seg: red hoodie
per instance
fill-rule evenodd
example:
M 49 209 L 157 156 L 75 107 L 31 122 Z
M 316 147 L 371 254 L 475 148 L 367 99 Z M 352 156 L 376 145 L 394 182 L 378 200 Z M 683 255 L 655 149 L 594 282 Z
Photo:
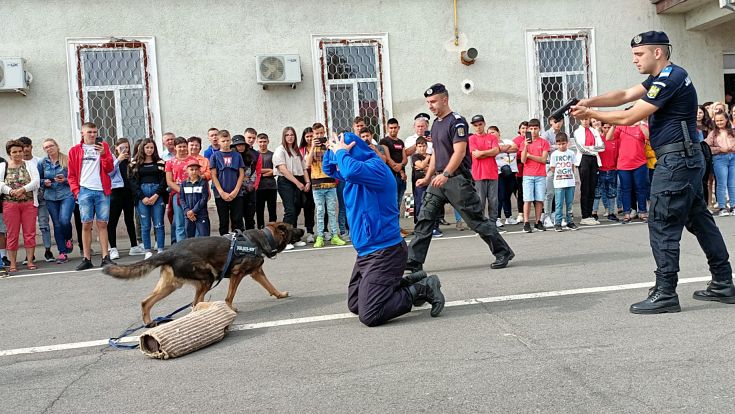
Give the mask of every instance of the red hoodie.
M 80 188 L 79 178 L 80 180 L 82 162 L 84 151 L 82 147 L 83 139 L 81 142 L 70 149 L 68 155 L 68 181 L 75 198 L 79 195 Z M 104 194 L 111 195 L 111 179 L 109 175 L 114 169 L 114 160 L 107 143 L 102 141 L 103 150 L 100 156 L 100 176 Z

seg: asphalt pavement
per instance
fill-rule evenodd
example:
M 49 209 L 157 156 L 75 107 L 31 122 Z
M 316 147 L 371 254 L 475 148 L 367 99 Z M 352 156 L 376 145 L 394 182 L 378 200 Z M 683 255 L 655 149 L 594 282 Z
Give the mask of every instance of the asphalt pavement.
M 234 301 L 240 312 L 224 341 L 183 357 L 165 361 L 149 359 L 137 350 L 116 350 L 100 344 L 140 321 L 140 302 L 156 284 L 157 271 L 139 280 L 119 281 L 96 270 L 74 272 L 75 263 L 47 266 L 0 280 L 3 302 L 0 330 L 0 413 L 184 412 L 546 412 L 662 412 L 729 413 L 735 403 L 735 358 L 733 354 L 735 305 L 694 301 L 690 293 L 705 286 L 708 273 L 705 257 L 690 234 L 683 236 L 679 293 L 683 312 L 663 315 L 632 315 L 628 305 L 644 298 L 653 282 L 654 267 L 645 224 L 598 226 L 577 231 L 520 233 L 520 226 L 510 226 L 505 237 L 517 254 L 508 269 L 490 270 L 491 257 L 485 244 L 470 231 L 459 232 L 448 226 L 444 238 L 432 241 L 425 269 L 439 275 L 448 305 L 439 318 L 431 318 L 425 306 L 375 329 L 363 326 L 346 308 L 346 285 L 356 256 L 352 247 L 292 250 L 265 262 L 265 272 L 276 287 L 290 292 L 289 299 L 272 299 L 255 281 L 245 278 Z M 152 308 L 154 316 L 165 314 L 193 299 L 193 287 L 185 286 Z M 716 218 L 729 246 L 735 245 L 735 217 Z M 226 292 L 226 280 L 209 295 L 209 300 L 222 300 Z M 123 252 L 122 264 L 136 261 Z

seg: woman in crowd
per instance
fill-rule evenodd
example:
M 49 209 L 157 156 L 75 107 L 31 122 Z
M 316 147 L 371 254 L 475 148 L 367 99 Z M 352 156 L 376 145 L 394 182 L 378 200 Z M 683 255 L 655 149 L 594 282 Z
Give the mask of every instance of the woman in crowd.
M 714 172 L 716 179 L 716 197 L 719 209 L 719 216 L 730 216 L 735 203 L 735 135 L 733 132 L 731 124 L 725 113 L 719 112 L 714 117 L 715 129 L 710 132 L 707 137 L 705 142 L 710 146 L 713 156 L 713 162 Z M 727 209 L 728 196 L 730 203 L 730 210 Z
M 52 138 L 47 138 L 42 142 L 42 146 L 47 155 L 39 164 L 40 185 L 45 188 L 44 196 L 54 229 L 54 236 L 59 253 L 56 260 L 58 264 L 67 263 L 68 255 L 73 249 L 71 220 L 75 206 L 75 200 L 67 179 L 68 171 L 68 158 L 66 154 L 61 153 L 58 143 Z
M 592 127 L 591 120 L 587 119 L 581 121 L 580 127 L 574 132 L 572 147 L 576 150 L 576 154 L 574 164 L 578 167 L 580 179 L 580 203 L 582 218 L 580 222 L 581 225 L 595 225 L 600 223 L 592 216 L 595 194 L 595 190 L 597 186 L 597 176 L 601 162 L 598 153 L 605 151 L 605 146 L 603 141 L 597 128 Z M 601 123 L 598 122 L 601 129 Z
M 619 199 L 622 203 L 624 217 L 622 222 L 627 223 L 631 221 L 632 195 L 634 188 L 636 197 L 639 218 L 645 222 L 648 220 L 647 208 L 648 186 L 649 182 L 647 162 L 645 151 L 645 143 L 648 138 L 648 127 L 641 123 L 631 126 L 613 126 L 608 131 L 607 140 L 618 139 L 618 156 L 617 165 L 620 184 Z
M 523 223 L 524 219 L 523 214 L 523 190 L 522 186 L 523 178 L 523 164 L 521 160 L 521 150 L 520 152 L 521 145 L 525 140 L 525 135 L 528 125 L 528 121 L 522 121 L 518 127 L 518 135 L 512 140 L 518 149 L 516 155 L 517 167 L 515 192 L 517 200 L 517 209 L 519 213 L 516 221 L 519 223 Z
M 19 242 L 19 235 L 22 229 L 24 245 L 26 251 L 27 265 L 28 270 L 36 269 L 33 259 L 35 255 L 37 210 L 38 206 L 37 193 L 40 182 L 38 167 L 34 160 L 23 160 L 23 144 L 16 140 L 11 140 L 6 143 L 6 151 L 9 156 L 7 162 L 0 164 L 0 191 L 3 195 L 3 218 L 7 228 L 6 237 L 6 248 L 10 262 L 9 273 L 17 272 L 17 253 Z
M 119 258 L 119 253 L 116 244 L 117 225 L 121 214 L 124 214 L 125 227 L 129 237 L 131 248 L 128 255 L 141 255 L 145 254 L 145 249 L 137 244 L 134 217 L 134 198 L 131 189 L 128 175 L 131 151 L 129 139 L 123 138 L 119 138 L 115 143 L 115 153 L 114 168 L 113 172 L 109 174 L 111 178 L 112 191 L 110 199 L 110 213 L 107 227 L 109 240 L 110 252 L 110 259 L 114 260 Z
M 296 130 L 292 127 L 288 126 L 283 129 L 281 143 L 274 152 L 273 159 L 273 163 L 276 170 L 278 192 L 282 200 L 284 211 L 283 221 L 297 228 L 297 219 L 303 207 L 304 193 L 310 191 L 310 178 L 305 172 L 304 160 L 296 142 Z M 289 243 L 286 249 L 293 249 L 294 245 L 300 247 L 307 244 L 300 240 L 293 244 Z
M 307 236 L 306 243 L 313 243 L 315 239 L 314 233 L 315 217 L 315 203 L 313 198 L 311 186 L 309 186 L 308 191 L 303 192 L 304 199 L 303 206 L 304 217 Z M 300 142 L 299 143 L 299 151 L 303 159 L 305 159 L 311 145 L 314 135 L 312 127 L 308 127 L 303 130 Z M 307 165 L 304 175 L 310 177 L 310 166 Z M 324 229 L 320 229 L 320 234 L 322 234 Z
M 151 233 L 151 223 L 155 231 L 157 249 L 159 253 L 163 251 L 165 238 L 164 223 L 165 206 L 164 201 L 167 197 L 165 163 L 159 156 L 155 142 L 151 139 L 143 139 L 140 144 L 139 150 L 129 166 L 129 177 L 130 189 L 137 202 L 137 210 L 141 223 L 141 231 L 146 259 L 152 256 Z
M 709 136 L 711 121 L 708 110 L 702 105 L 700 105 L 697 110 L 697 141 L 702 143 L 704 151 L 712 152 L 709 146 L 704 140 Z M 711 195 L 713 194 L 714 181 L 713 168 L 713 161 L 706 162 L 705 171 L 703 178 L 703 187 L 705 202 L 709 207 Z M 714 203 L 716 204 L 716 199 Z

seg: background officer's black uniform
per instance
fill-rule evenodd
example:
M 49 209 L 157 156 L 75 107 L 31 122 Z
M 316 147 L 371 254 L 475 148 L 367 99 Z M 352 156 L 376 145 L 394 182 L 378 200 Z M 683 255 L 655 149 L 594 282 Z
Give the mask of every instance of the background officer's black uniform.
M 468 150 L 459 168 L 449 177 L 447 182 L 440 188 L 430 185 L 424 196 L 421 207 L 414 230 L 414 236 L 409 247 L 409 261 L 407 268 L 414 270 L 424 263 L 432 237 L 432 231 L 438 219 L 443 216 L 445 203 L 449 202 L 460 214 L 469 227 L 480 235 L 490 248 L 497 260 L 493 267 L 502 267 L 515 255 L 499 233 L 495 223 L 483 215 L 479 197 L 472 183 L 470 158 Z M 454 112 L 441 119 L 437 119 L 433 122 L 431 131 L 435 160 L 435 169 L 437 174 L 441 174 L 449 161 L 453 153 L 453 144 L 457 142 L 468 141 L 468 126 L 464 117 Z M 506 263 L 498 266 L 497 262 Z

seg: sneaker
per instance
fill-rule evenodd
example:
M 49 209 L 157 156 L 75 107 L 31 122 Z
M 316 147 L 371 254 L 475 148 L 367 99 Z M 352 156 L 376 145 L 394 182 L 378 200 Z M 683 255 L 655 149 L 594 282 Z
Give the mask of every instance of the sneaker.
M 500 227 L 499 228 L 503 227 L 503 224 L 501 219 L 499 217 L 496 221 L 496 227 Z
M 521 223 L 524 222 L 524 218 L 523 213 L 519 213 L 516 220 L 517 223 Z
M 439 224 L 442 225 L 449 225 L 449 223 L 442 217 L 443 218 L 439 219 Z
M 163 248 L 159 248 L 159 250 L 158 248 L 156 254 L 160 254 L 164 252 L 164 249 Z
M 556 224 L 554 225 L 554 229 L 556 232 L 560 232 L 564 231 L 562 229 L 562 225 L 560 224 Z
M 307 236 L 306 243 L 313 243 L 315 242 L 315 238 L 313 233 L 308 233 Z
M 103 258 L 100 266 L 103 267 L 107 265 L 118 265 L 111 259 L 110 255 L 108 255 L 104 257 Z
M 593 218 L 589 217 L 588 218 L 584 218 L 580 221 L 580 225 L 595 225 L 599 223 L 600 222 L 596 222 Z
M 618 217 L 614 214 L 612 213 L 608 215 L 607 218 L 609 221 L 618 222 L 620 221 Z
M 67 255 L 63 253 L 61 253 L 57 256 L 56 261 L 56 263 L 59 264 L 67 263 L 68 261 Z
M 597 221 L 599 221 L 599 217 L 597 213 L 592 213 L 591 217 Z
M 579 229 L 577 225 L 573 222 L 569 222 L 566 227 L 571 230 L 575 231 Z
M 721 217 L 730 216 L 730 212 L 725 208 L 723 208 L 719 210 L 719 212 L 718 216 Z
M 543 223 L 543 224 L 545 228 L 549 228 L 554 227 L 554 219 L 553 221 L 550 215 L 547 215 L 544 220 Z
M 284 250 L 292 250 L 294 249 L 294 245 L 290 243 L 289 243 L 285 246 Z
M 515 218 L 511 217 L 507 217 L 509 218 L 506 218 L 505 223 L 507 225 L 514 225 L 518 224 L 518 222 Z
M 459 231 L 464 231 L 465 229 L 465 227 L 462 221 L 458 221 L 456 224 L 456 229 Z
M 11 262 L 9 260 L 6 256 L 3 256 L 2 259 L 2 266 L 6 267 L 10 267 Z
M 81 262 L 76 268 L 77 271 L 81 271 L 89 269 L 94 268 L 94 266 L 90 260 L 86 258 L 83 258 Z
M 432 235 L 434 238 L 438 238 L 443 237 L 443 233 L 439 230 L 437 229 L 433 229 L 432 231 Z
M 527 233 L 532 233 L 533 231 L 529 222 L 525 222 L 524 224 L 523 231 Z
M 332 245 L 339 246 L 343 246 L 347 243 L 338 236 L 336 235 L 332 237 L 330 242 Z
M 320 248 L 324 247 L 324 237 L 322 236 L 317 236 L 315 241 L 313 245 L 314 248 Z
M 546 231 L 546 229 L 542 223 L 543 222 L 539 221 L 535 224 L 535 228 L 539 231 Z
M 65 243 L 67 254 L 72 252 L 73 250 L 73 242 L 70 238 L 68 241 L 67 239 Z
M 27 257 L 25 258 L 24 259 L 21 264 L 25 266 L 26 265 L 28 264 L 28 260 Z M 35 262 L 35 257 L 33 257 L 33 261 Z
M 567 227 L 567 223 L 568 224 L 566 220 L 564 219 L 563 218 L 561 223 L 562 227 Z
M 153 252 L 149 251 L 145 251 L 144 255 L 144 259 L 148 259 L 152 257 L 153 256 Z
M 109 256 L 111 260 L 115 260 L 119 259 L 120 256 L 119 255 L 118 249 L 115 247 L 109 249 Z
M 306 243 L 303 241 L 299 241 L 293 244 L 296 247 L 302 247 L 306 246 Z
M 50 263 L 55 261 L 53 254 L 50 249 L 46 249 L 44 255 L 45 261 Z
M 341 233 L 340 232 L 339 237 L 344 241 L 350 241 L 349 232 L 350 231 L 346 231 Z
M 129 252 L 129 256 L 131 256 L 144 255 L 146 252 L 143 246 L 139 244 L 130 248 Z
M 631 210 L 630 217 L 632 219 L 634 219 L 638 217 L 638 213 L 635 209 Z

